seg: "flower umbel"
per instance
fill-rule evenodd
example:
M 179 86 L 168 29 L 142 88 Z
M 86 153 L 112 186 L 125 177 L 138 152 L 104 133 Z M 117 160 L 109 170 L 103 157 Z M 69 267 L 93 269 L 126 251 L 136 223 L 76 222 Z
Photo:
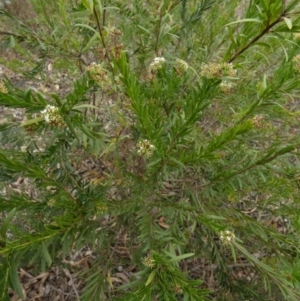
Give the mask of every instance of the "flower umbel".
M 179 70 L 183 72 L 186 72 L 188 70 L 189 66 L 187 62 L 181 59 L 177 58 L 176 61 L 176 65 Z
M 87 68 L 91 76 L 97 83 L 101 88 L 105 90 L 111 87 L 111 81 L 108 75 L 106 70 L 103 68 L 101 64 L 96 64 L 98 63 L 92 62 Z
M 204 62 L 201 66 L 200 72 L 201 76 L 208 78 L 217 78 L 225 76 L 234 77 L 236 76 L 236 71 L 233 67 L 232 63 L 211 63 L 205 64 Z
M 8 91 L 3 81 L 0 81 L 0 93 L 7 94 L 8 94 Z
M 227 95 L 231 93 L 233 87 L 231 83 L 226 81 L 222 81 L 220 85 L 220 88 L 221 92 L 222 92 Z
M 155 260 L 153 259 L 152 254 L 148 255 L 147 257 L 143 258 L 143 260 L 142 261 L 144 265 L 150 268 L 154 268 L 155 266 Z
M 150 157 L 153 153 L 155 149 L 155 146 L 150 143 L 147 139 L 142 139 L 144 140 L 141 140 L 137 143 L 138 151 L 137 151 L 139 155 L 145 155 L 146 157 Z
M 179 294 L 183 293 L 182 292 L 182 289 L 180 284 L 176 283 L 177 284 L 173 285 L 173 289 L 174 293 Z
M 43 116 L 45 121 L 52 126 L 64 127 L 65 125 L 62 117 L 59 112 L 59 108 L 51 105 L 47 105 L 44 110 L 40 111 Z
M 235 240 L 235 236 L 234 232 L 233 232 L 229 230 L 224 230 L 226 231 L 221 231 L 220 234 L 220 239 L 224 244 L 228 244 L 233 242 Z
M 294 33 L 293 35 L 295 39 L 300 40 L 300 33 Z
M 162 68 L 162 67 L 166 61 L 164 57 L 155 57 L 153 61 L 150 63 L 149 67 L 150 71 L 156 71 Z
M 47 203 L 47 204 L 49 207 L 53 207 L 56 202 L 55 199 L 50 199 Z
M 107 212 L 108 208 L 106 205 L 102 204 L 96 204 L 97 214 L 103 214 Z
M 293 59 L 294 65 L 294 70 L 298 72 L 300 72 L 300 54 L 296 55 Z
M 257 115 L 252 118 L 252 123 L 254 127 L 259 128 L 263 128 L 264 126 L 264 117 L 261 115 Z

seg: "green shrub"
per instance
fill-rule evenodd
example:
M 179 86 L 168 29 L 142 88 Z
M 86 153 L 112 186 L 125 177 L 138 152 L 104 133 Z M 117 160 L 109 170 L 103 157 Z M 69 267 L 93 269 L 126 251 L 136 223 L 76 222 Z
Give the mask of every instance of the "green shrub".
M 6 189 L 0 196 L 0 209 L 2 213 L 0 286 L 1 300 L 8 300 L 8 286 L 23 296 L 17 272 L 19 267 L 31 265 L 38 271 L 63 262 L 64 258 L 85 247 L 90 247 L 94 259 L 88 271 L 81 272 L 86 282 L 81 294 L 81 300 L 274 300 L 299 300 L 299 230 L 299 158 L 298 102 L 300 62 L 299 40 L 300 22 L 298 1 L 264 0 L 242 1 L 207 0 L 197 1 L 104 1 L 100 0 L 62 1 L 31 0 L 36 18 L 19 21 L 12 12 L 0 11 L 3 27 L 3 49 L 13 49 L 16 56 L 14 60 L 1 59 L 1 63 L 35 83 L 48 83 L 53 88 L 48 91 L 30 87 L 23 89 L 5 76 L 0 85 L 0 106 L 25 110 L 26 120 L 17 123 L 8 117 L 0 124 L 0 178 Z M 112 285 L 111 276 L 119 265 L 126 267 L 133 266 L 136 274 L 128 283 L 118 288 Z M 26 180 L 27 189 L 17 192 L 7 186 L 21 177 Z M 127 256 L 119 258 L 119 246 L 127 250 Z M 63 81 L 62 73 L 67 74 L 67 81 Z

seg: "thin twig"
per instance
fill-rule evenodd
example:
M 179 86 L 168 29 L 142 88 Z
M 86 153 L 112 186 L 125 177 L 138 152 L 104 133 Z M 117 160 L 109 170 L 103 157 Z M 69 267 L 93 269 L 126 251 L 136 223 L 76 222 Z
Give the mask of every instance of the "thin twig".
M 282 21 L 283 21 L 283 17 L 287 16 L 287 14 L 288 10 L 283 10 L 279 17 L 273 22 L 272 23 L 267 25 L 265 29 L 258 35 L 251 40 L 248 44 L 233 55 L 228 61 L 228 63 L 230 63 L 234 60 L 241 54 L 254 44 L 256 42 L 260 39 L 274 27 L 274 26 Z
M 63 269 L 64 272 L 66 276 L 70 278 L 71 285 L 73 289 L 78 300 L 80 300 L 80 297 L 76 288 L 74 284 L 74 282 L 71 274 L 69 270 L 67 269 Z
M 110 68 L 113 76 L 114 82 L 115 80 L 115 76 L 111 61 L 105 41 L 102 31 L 102 30 L 99 18 L 95 8 L 94 9 L 94 14 L 96 21 L 97 27 L 100 37 L 102 45 L 105 51 L 105 56 L 107 59 L 109 63 Z

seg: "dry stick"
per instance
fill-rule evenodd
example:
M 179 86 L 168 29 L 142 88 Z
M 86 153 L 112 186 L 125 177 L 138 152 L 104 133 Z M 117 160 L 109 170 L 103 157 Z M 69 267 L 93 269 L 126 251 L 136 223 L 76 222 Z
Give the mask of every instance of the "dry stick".
M 69 270 L 67 269 L 63 269 L 64 272 L 66 276 L 70 278 L 71 285 L 78 300 L 80 300 L 80 298 L 76 288 L 74 284 L 73 278 Z

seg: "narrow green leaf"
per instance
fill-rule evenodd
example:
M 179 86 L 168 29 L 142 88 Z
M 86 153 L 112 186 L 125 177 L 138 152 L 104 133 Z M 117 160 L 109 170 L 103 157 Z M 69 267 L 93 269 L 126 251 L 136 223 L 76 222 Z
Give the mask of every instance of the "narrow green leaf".
M 230 25 L 241 23 L 251 22 L 258 23 L 262 23 L 262 21 L 258 19 L 250 18 L 246 18 L 248 19 L 243 19 L 232 22 L 225 25 L 224 27 L 226 27 Z
M 283 18 L 288 28 L 291 30 L 293 26 L 292 21 L 290 18 L 284 17 Z
M 289 61 L 289 57 L 286 49 L 280 41 L 279 42 L 282 48 L 286 58 L 286 62 L 288 62 Z
M 101 17 L 103 13 L 103 9 L 102 0 L 96 0 L 98 5 L 98 7 L 96 7 L 100 10 L 99 11 Z
M 139 25 L 136 26 L 141 29 L 143 31 L 149 34 L 150 36 L 151 34 L 151 32 L 147 29 L 146 28 Z
M 27 126 L 32 124 L 36 124 L 44 120 L 44 117 L 38 117 L 36 118 L 24 121 L 25 122 L 21 123 L 21 126 Z
M 81 104 L 83 105 L 74 106 L 73 109 L 87 108 L 100 109 L 100 108 L 93 105 L 87 104 Z
M 206 215 L 207 218 L 219 220 L 226 220 L 226 218 L 222 216 L 210 215 Z
M 75 137 L 79 140 L 78 136 L 75 131 L 75 128 L 74 128 L 72 123 L 70 119 L 69 120 L 68 116 L 65 116 L 65 119 L 64 119 L 70 130 Z
M 10 37 L 10 46 L 13 48 L 15 48 L 15 40 L 12 34 Z
M 148 286 L 153 280 L 156 274 L 157 270 L 156 269 L 152 271 L 147 280 L 145 284 L 145 286 Z
M 93 12 L 94 7 L 94 3 L 93 0 L 82 0 L 82 4 L 91 12 Z
M 187 254 L 183 254 L 178 256 L 172 256 L 172 258 L 168 261 L 172 263 L 173 262 L 177 262 L 184 259 L 191 257 L 195 255 L 194 253 L 185 253 Z
M 81 131 L 87 136 L 86 138 L 88 137 L 92 139 L 95 139 L 96 137 L 93 131 L 92 131 L 87 127 L 83 124 L 81 124 L 80 127 Z
M 186 166 L 181 162 L 173 157 L 169 157 L 168 159 L 173 162 L 177 165 L 181 167 L 182 168 L 186 168 Z
M 294 145 L 289 145 L 285 147 L 275 153 L 276 156 L 282 155 L 286 153 L 290 152 L 296 149 L 296 146 Z
M 6 239 L 6 234 L 9 224 L 11 220 L 14 216 L 16 211 L 16 208 L 15 208 L 11 210 L 5 219 L 0 229 L 0 238 L 4 240 Z
M 48 265 L 50 267 L 52 263 L 52 259 L 49 253 L 46 245 L 45 242 L 42 242 L 41 246 L 41 250 L 43 258 L 44 258 Z
M 0 300 L 3 301 L 10 301 L 10 299 L 8 293 L 9 270 L 9 266 L 8 261 L 7 263 L 5 259 L 5 263 L 1 259 L 0 270 Z
M 97 39 L 99 39 L 99 37 L 100 37 L 98 32 L 96 32 L 90 40 L 83 49 L 82 52 L 83 53 L 85 53 L 87 51 L 93 46 L 97 44 Z
M 85 24 L 77 24 L 74 26 L 78 27 L 82 27 L 88 29 L 96 34 L 98 34 L 97 30 L 96 30 L 90 26 Z
M 14 257 L 13 256 L 10 263 L 11 265 L 11 267 L 9 271 L 9 281 L 12 288 L 19 296 L 20 298 L 24 300 L 24 297 L 22 285 L 21 285 L 17 270 L 17 269 Z

